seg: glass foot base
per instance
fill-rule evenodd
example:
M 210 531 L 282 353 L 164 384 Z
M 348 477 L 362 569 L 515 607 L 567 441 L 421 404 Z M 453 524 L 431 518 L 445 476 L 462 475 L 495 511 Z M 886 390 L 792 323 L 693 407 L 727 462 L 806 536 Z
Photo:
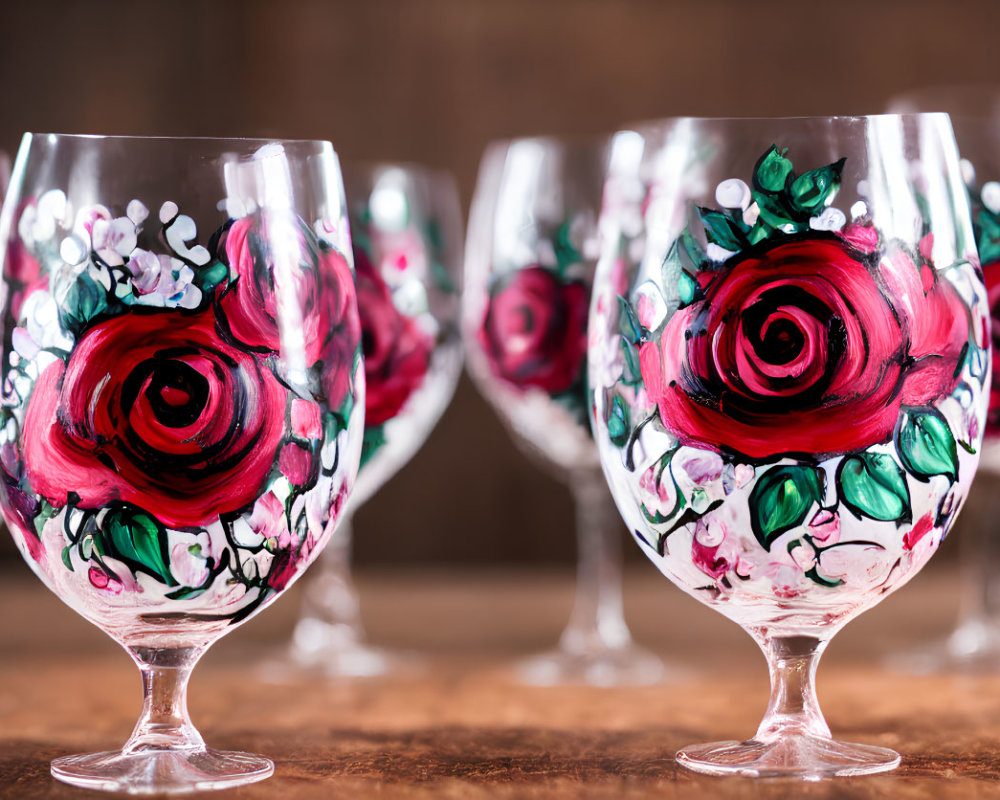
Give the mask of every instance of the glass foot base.
M 894 669 L 913 674 L 930 674 L 959 671 L 969 673 L 1000 673 L 1000 629 L 994 624 L 977 620 L 969 620 L 958 627 L 946 638 L 937 641 L 927 642 L 917 647 L 893 654 L 887 658 L 887 665 Z
M 593 649 L 577 652 L 560 648 L 521 660 L 514 665 L 514 672 L 521 683 L 534 686 L 587 685 L 602 687 L 651 685 L 662 681 L 667 673 L 663 663 L 657 656 L 633 644 L 629 644 L 623 647 Z
M 51 762 L 51 773 L 58 780 L 81 787 L 132 794 L 174 794 L 228 788 L 263 780 L 274 773 L 274 763 L 267 758 L 246 753 L 200 749 L 196 750 L 147 750 L 129 754 L 113 751 L 57 758 Z
M 712 775 L 734 775 L 752 777 L 779 777 L 815 780 L 838 776 L 858 776 L 892 770 L 900 764 L 900 755 L 891 749 L 859 744 L 843 742 L 823 737 L 804 735 L 794 735 L 768 742 L 753 740 L 742 742 L 730 741 L 693 745 L 679 750 L 675 757 L 679 764 L 694 771 Z

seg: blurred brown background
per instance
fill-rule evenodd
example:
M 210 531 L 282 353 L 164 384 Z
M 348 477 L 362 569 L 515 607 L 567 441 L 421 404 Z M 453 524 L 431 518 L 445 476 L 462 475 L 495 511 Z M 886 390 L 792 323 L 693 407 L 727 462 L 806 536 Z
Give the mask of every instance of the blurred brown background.
M 0 5 L 0 147 L 15 151 L 21 131 L 331 138 L 344 160 L 414 160 L 454 170 L 467 205 L 481 151 L 491 138 L 538 133 L 574 134 L 609 131 L 631 120 L 680 114 L 729 116 L 859 114 L 882 111 L 890 95 L 922 86 L 995 80 L 1000 8 L 998 0 L 842 0 L 836 3 L 783 0 L 369 0 L 323 2 L 302 0 L 207 0 L 117 1 L 1 0 Z M 463 381 L 448 413 L 416 458 L 357 515 L 356 554 L 361 563 L 572 562 L 574 555 L 569 493 L 522 457 L 467 379 Z M 13 565 L 14 546 L 3 536 L 0 557 Z

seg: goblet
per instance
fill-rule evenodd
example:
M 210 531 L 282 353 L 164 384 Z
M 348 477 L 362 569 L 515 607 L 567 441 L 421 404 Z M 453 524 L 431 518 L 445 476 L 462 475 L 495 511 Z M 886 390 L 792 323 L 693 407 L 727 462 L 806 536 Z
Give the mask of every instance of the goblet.
M 601 216 L 604 236 L 590 319 L 589 369 L 597 445 L 620 512 L 646 555 L 680 588 L 738 623 L 757 641 L 769 662 L 772 690 L 766 715 L 753 739 L 686 747 L 676 755 L 681 765 L 711 774 L 817 778 L 892 770 L 900 759 L 892 750 L 834 741 L 819 709 L 813 683 L 818 660 L 831 637 L 848 621 L 911 578 L 934 552 L 963 503 L 978 462 L 989 386 L 988 313 L 952 131 L 946 114 L 745 120 L 680 119 L 617 136 L 613 162 L 642 178 L 646 196 L 640 233 L 628 236 L 613 213 Z
M 134 793 L 180 792 L 233 786 L 266 778 L 274 769 L 266 757 L 208 749 L 187 715 L 186 689 L 191 669 L 214 641 L 271 603 L 310 563 L 329 539 L 353 483 L 362 446 L 364 387 L 358 319 L 342 184 L 336 156 L 328 142 L 107 137 L 25 134 L 0 222 L 5 290 L 0 458 L 2 510 L 16 543 L 33 571 L 65 602 L 124 647 L 142 672 L 144 703 L 141 717 L 122 751 L 58 758 L 51 764 L 54 777 L 81 786 Z
M 371 676 L 414 665 L 414 657 L 367 645 L 350 568 L 352 512 L 365 502 L 416 453 L 450 402 L 461 370 L 461 343 L 457 322 L 459 303 L 457 276 L 461 247 L 461 215 L 456 188 L 450 176 L 421 167 L 384 164 L 344 169 L 354 252 L 366 379 L 366 411 L 362 464 L 355 489 L 335 537 L 323 553 L 319 569 L 305 585 L 302 614 L 294 630 L 291 657 L 296 665 L 329 676 Z
M 528 454 L 556 472 L 572 489 L 576 507 L 578 570 L 575 606 L 557 649 L 522 662 L 517 668 L 522 679 L 533 685 L 582 682 L 603 685 L 653 683 L 663 675 L 661 661 L 632 643 L 622 609 L 620 530 L 606 486 L 601 479 L 598 455 L 588 424 L 585 380 L 586 312 L 596 260 L 596 223 L 606 162 L 606 141 L 569 143 L 535 137 L 494 145 L 484 155 L 471 211 L 466 254 L 466 284 L 463 296 L 463 328 L 469 372 L 512 433 L 516 443 Z
M 976 516 L 964 519 L 959 546 L 961 589 L 958 624 L 947 637 L 890 656 L 891 665 L 908 671 L 929 672 L 958 669 L 966 671 L 1000 671 L 1000 552 L 993 525 L 998 509 L 993 485 L 1000 477 L 1000 378 L 994 370 L 980 470 L 985 480 L 980 481 L 969 508 Z M 927 88 L 894 98 L 890 104 L 892 111 L 911 112 L 938 110 L 949 112 L 962 159 L 963 176 L 969 191 L 978 253 L 990 302 L 992 350 L 995 364 L 1000 341 L 1000 96 L 994 87 L 969 86 Z

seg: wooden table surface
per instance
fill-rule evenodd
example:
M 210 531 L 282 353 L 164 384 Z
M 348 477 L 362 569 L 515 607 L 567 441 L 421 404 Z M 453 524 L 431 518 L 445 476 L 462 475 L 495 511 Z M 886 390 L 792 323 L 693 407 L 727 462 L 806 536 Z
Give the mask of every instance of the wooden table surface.
M 650 688 L 525 688 L 514 684 L 506 668 L 514 657 L 552 645 L 569 610 L 573 576 L 560 572 L 447 572 L 362 573 L 359 582 L 371 637 L 380 643 L 423 651 L 429 669 L 418 677 L 277 685 L 261 679 L 262 661 L 277 654 L 297 611 L 296 591 L 214 647 L 195 672 L 189 697 L 193 719 L 211 746 L 265 753 L 277 763 L 274 778 L 248 787 L 205 795 L 220 798 L 658 798 L 1000 798 L 1000 676 L 913 676 L 884 667 L 886 655 L 946 631 L 955 615 L 957 575 L 932 569 L 846 628 L 830 648 L 819 673 L 819 696 L 836 737 L 897 748 L 903 755 L 902 767 L 889 775 L 805 783 L 696 776 L 675 766 L 674 750 L 691 742 L 752 736 L 767 701 L 765 664 L 755 645 L 736 626 L 677 591 L 651 569 L 637 569 L 627 575 L 626 608 L 636 639 L 670 660 L 676 669 L 670 681 Z M 48 761 L 56 755 L 119 747 L 130 732 L 139 708 L 139 678 L 129 659 L 98 631 L 68 610 L 24 570 L 0 575 L 0 798 L 62 798 L 107 796 L 58 784 L 49 776 Z

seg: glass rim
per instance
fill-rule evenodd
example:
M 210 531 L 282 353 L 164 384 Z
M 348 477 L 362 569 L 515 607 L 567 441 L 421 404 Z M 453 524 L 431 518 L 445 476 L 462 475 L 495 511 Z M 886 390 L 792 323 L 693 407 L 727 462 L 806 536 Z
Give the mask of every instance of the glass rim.
M 317 145 L 334 147 L 330 139 L 320 139 L 273 137 L 258 137 L 182 136 L 160 135 L 80 133 L 64 133 L 49 131 L 25 131 L 22 137 L 74 140 L 87 140 L 168 142 L 231 143 L 239 143 L 263 146 L 267 144 L 298 145 Z
M 719 123 L 773 123 L 777 124 L 788 123 L 823 122 L 832 123 L 856 123 L 868 121 L 894 119 L 905 120 L 916 120 L 921 118 L 950 117 L 949 112 L 942 110 L 935 111 L 889 112 L 855 115 L 846 114 L 824 115 L 756 116 L 676 116 L 654 117 L 633 121 L 615 133 L 646 129 L 676 123 L 692 123 L 696 124 Z
M 768 116 L 705 116 L 683 115 L 644 118 L 627 122 L 622 126 L 603 133 L 599 132 L 562 134 L 552 133 L 530 134 L 522 136 L 501 137 L 490 140 L 482 151 L 500 147 L 507 148 L 516 143 L 536 142 L 540 144 L 567 147 L 591 145 L 597 147 L 612 140 L 617 134 L 630 131 L 640 131 L 669 124 L 685 122 L 698 124 L 715 123 L 778 123 L 829 122 L 851 123 L 873 120 L 895 118 L 905 120 L 934 117 L 951 116 L 950 112 L 943 110 L 934 111 L 888 112 L 854 115 L 849 114 Z

